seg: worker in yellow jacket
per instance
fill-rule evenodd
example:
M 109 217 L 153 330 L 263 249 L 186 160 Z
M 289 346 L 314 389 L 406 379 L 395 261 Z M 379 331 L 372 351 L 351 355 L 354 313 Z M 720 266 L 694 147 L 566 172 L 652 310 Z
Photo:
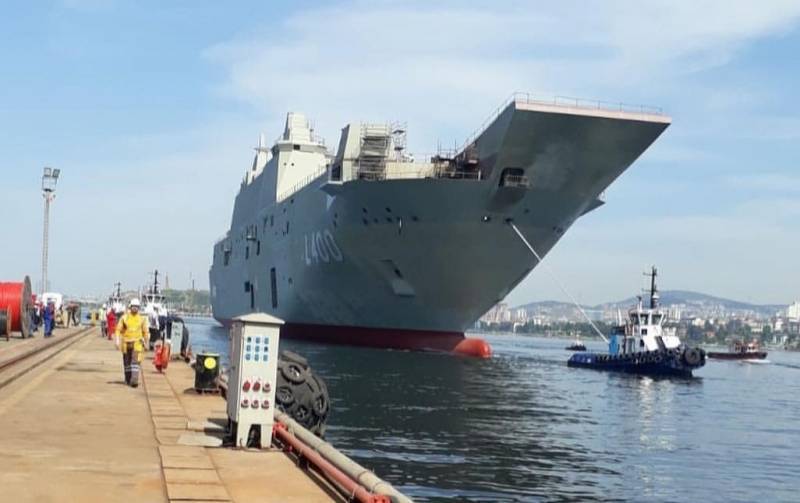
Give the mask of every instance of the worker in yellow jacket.
M 126 384 L 137 388 L 139 379 L 140 365 L 143 358 L 143 353 L 148 335 L 148 329 L 147 318 L 139 313 L 140 305 L 140 300 L 135 298 L 130 301 L 128 310 L 117 323 L 115 342 L 118 348 L 122 351 L 125 380 Z

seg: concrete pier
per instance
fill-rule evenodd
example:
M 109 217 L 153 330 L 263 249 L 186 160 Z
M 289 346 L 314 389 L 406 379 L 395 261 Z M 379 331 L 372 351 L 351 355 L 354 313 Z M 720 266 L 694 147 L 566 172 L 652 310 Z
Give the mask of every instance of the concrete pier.
M 325 481 L 298 467 L 281 451 L 245 451 L 211 447 L 217 444 L 226 418 L 224 400 L 215 395 L 198 395 L 193 389 L 193 370 L 181 361 L 172 361 L 165 374 L 157 374 L 148 356 L 142 364 L 143 385 L 135 389 L 124 385 L 121 357 L 111 342 L 99 337 L 99 328 L 92 328 L 66 349 L 0 388 L 0 459 L 4 460 L 0 475 L 3 501 L 26 502 L 154 502 L 164 501 L 307 502 L 343 501 Z M 5 349 L 0 347 L 0 362 L 4 359 Z

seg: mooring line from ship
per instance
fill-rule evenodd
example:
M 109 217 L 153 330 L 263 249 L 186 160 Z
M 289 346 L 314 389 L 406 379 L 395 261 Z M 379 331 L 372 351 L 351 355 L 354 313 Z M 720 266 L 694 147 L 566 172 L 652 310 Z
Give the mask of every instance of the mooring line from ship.
M 511 219 L 507 219 L 506 221 L 511 227 L 522 241 L 532 253 L 538 261 L 538 265 L 543 265 L 545 269 L 564 294 L 568 297 L 583 316 L 604 342 L 608 343 L 608 339 L 603 334 L 588 316 L 576 300 L 566 289 L 558 279 L 553 271 L 545 264 L 543 262 L 541 257 L 524 236 Z

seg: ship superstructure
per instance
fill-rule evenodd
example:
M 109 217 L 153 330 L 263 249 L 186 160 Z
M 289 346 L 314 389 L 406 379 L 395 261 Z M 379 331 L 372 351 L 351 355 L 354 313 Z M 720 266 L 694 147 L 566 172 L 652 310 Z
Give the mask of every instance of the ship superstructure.
M 579 217 L 603 204 L 602 194 L 606 187 L 634 162 L 670 123 L 670 118 L 652 109 L 604 108 L 599 104 L 544 102 L 516 94 L 461 149 L 416 160 L 405 152 L 404 128 L 388 124 L 351 123 L 344 127 L 335 154 L 317 137 L 302 114 L 288 113 L 284 131 L 271 148 L 266 148 L 262 137 L 235 201 L 230 231 L 215 244 L 210 276 L 213 315 L 223 323 L 250 311 L 265 312 L 286 320 L 283 336 L 395 348 L 452 350 L 462 342 L 464 332 L 493 305 L 504 298 L 537 264 L 507 223 L 512 221 L 543 257 Z

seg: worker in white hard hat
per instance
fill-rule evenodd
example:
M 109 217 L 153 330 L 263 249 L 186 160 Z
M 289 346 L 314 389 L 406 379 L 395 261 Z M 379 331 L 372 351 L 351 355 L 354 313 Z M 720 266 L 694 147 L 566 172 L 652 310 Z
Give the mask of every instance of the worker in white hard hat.
M 134 387 L 138 386 L 140 367 L 148 333 L 147 319 L 139 313 L 140 305 L 139 299 L 135 298 L 129 302 L 128 310 L 121 318 L 116 326 L 116 335 L 115 342 L 118 348 L 122 351 L 125 380 L 126 384 Z

